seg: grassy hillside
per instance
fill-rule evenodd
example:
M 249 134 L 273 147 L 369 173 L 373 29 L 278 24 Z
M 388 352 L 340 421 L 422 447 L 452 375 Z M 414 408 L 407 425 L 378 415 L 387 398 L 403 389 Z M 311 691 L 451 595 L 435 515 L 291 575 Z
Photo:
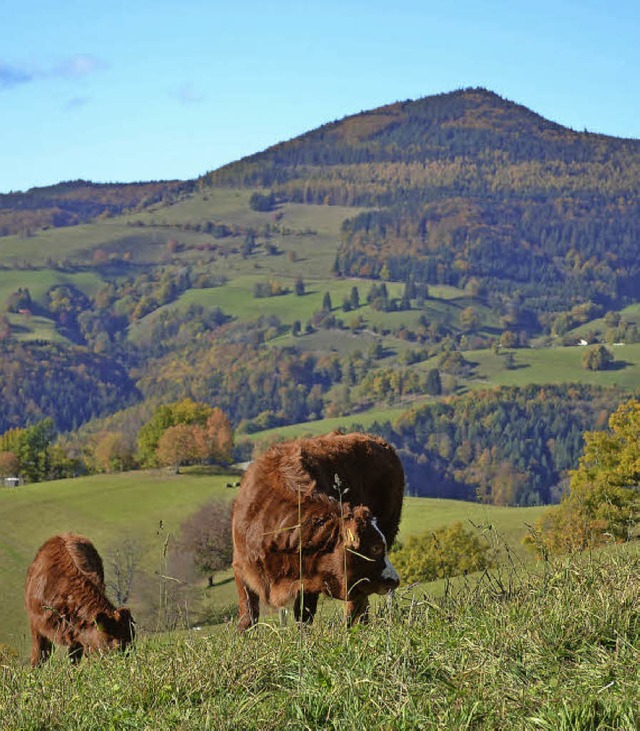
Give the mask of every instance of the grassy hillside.
M 631 729 L 639 727 L 638 618 L 640 554 L 635 544 L 547 565 L 539 572 L 501 572 L 453 583 L 442 597 L 420 591 L 400 593 L 393 607 L 378 606 L 369 625 L 346 631 L 335 612 L 301 634 L 294 626 L 263 625 L 240 637 L 228 624 L 212 632 L 177 633 L 152 642 L 142 640 L 130 657 L 110 656 L 72 668 L 66 658 L 56 658 L 42 670 L 32 672 L 7 658 L 0 669 L 0 711 L 5 729 L 42 728 L 155 728 L 269 729 L 350 728 L 385 729 Z
M 565 347 L 520 349 L 513 351 L 514 363 L 512 368 L 506 368 L 506 357 L 504 353 L 497 355 L 491 350 L 465 352 L 465 357 L 475 365 L 474 376 L 475 385 L 484 386 L 488 384 L 499 386 L 523 386 L 534 383 L 581 383 L 604 386 L 615 386 L 632 391 L 637 390 L 640 385 L 640 343 L 611 347 L 614 358 L 613 366 L 603 371 L 589 371 L 582 366 L 581 360 L 584 355 L 584 347 L 578 346 Z
M 0 600 L 0 640 L 24 652 L 26 647 L 25 633 L 28 629 L 22 605 L 24 575 L 37 549 L 50 535 L 65 531 L 74 531 L 88 535 L 103 557 L 108 581 L 111 570 L 109 561 L 114 549 L 124 541 L 133 540 L 140 549 L 138 569 L 141 578 L 135 586 L 131 604 L 140 617 L 144 616 L 143 631 L 149 629 L 150 601 L 155 602 L 160 582 L 157 575 L 164 571 L 162 554 L 164 541 L 177 534 L 180 523 L 200 505 L 212 498 L 232 499 L 236 491 L 225 486 L 229 481 L 237 481 L 237 476 L 193 474 L 171 475 L 160 471 L 98 476 L 38 484 L 16 489 L 0 489 L 0 585 L 4 588 Z M 526 525 L 539 517 L 540 509 L 516 509 L 491 507 L 453 501 L 406 498 L 399 538 L 461 520 L 470 520 L 478 526 L 494 526 L 496 532 L 520 553 L 520 542 L 527 530 Z M 235 587 L 228 581 L 229 573 L 219 576 L 220 585 L 211 592 L 196 588 L 189 594 L 194 618 L 236 602 Z

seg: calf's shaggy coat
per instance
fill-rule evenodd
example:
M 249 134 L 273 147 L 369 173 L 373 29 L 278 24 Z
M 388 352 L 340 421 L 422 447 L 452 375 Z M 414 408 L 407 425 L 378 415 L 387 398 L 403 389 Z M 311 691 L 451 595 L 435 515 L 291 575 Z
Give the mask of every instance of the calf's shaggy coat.
M 387 552 L 398 531 L 404 491 L 404 471 L 393 447 L 380 438 L 364 434 L 344 434 L 336 432 L 319 437 L 301 439 L 275 445 L 250 465 L 243 478 L 233 512 L 234 573 L 239 597 L 239 630 L 245 630 L 258 620 L 260 602 L 279 608 L 294 600 L 295 619 L 312 622 L 320 593 L 347 601 L 348 623 L 366 618 L 369 594 L 387 592 L 397 587 L 399 579 L 388 559 Z
M 103 651 L 116 648 L 124 649 L 134 640 L 134 623 L 130 611 L 124 607 L 116 609 L 107 598 L 105 592 L 103 563 L 96 549 L 88 539 L 80 535 L 69 533 L 51 537 L 41 546 L 28 570 L 25 588 L 25 605 L 30 624 L 32 639 L 31 664 L 36 667 L 49 657 L 54 643 L 66 646 L 73 661 L 80 661 L 84 651 Z

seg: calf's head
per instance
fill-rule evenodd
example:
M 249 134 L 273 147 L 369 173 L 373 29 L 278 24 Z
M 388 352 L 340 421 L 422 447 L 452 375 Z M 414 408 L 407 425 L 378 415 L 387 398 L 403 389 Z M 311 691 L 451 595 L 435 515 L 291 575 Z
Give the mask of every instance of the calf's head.
M 345 555 L 344 567 L 346 571 L 347 598 L 351 599 L 356 595 L 385 594 L 397 588 L 400 580 L 388 557 L 386 540 L 369 509 L 363 506 L 359 506 L 344 515 L 342 536 Z
M 91 649 L 102 651 L 117 649 L 123 651 L 127 650 L 135 638 L 135 624 L 129 609 L 122 607 L 110 612 L 99 612 L 87 633 L 86 643 Z

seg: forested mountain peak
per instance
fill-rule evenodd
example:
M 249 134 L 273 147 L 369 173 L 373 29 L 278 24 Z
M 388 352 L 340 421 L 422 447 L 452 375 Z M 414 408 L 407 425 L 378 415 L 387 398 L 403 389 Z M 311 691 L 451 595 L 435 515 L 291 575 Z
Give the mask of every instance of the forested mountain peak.
M 485 89 L 467 89 L 411 101 L 399 102 L 341 119 L 208 174 L 203 184 L 269 188 L 273 200 L 370 208 L 344 223 L 334 271 L 340 275 L 463 286 L 473 283 L 492 295 L 491 307 L 500 311 L 519 310 L 517 325 L 531 331 L 543 325 L 540 315 L 565 311 L 590 301 L 608 309 L 634 301 L 640 284 L 640 209 L 637 192 L 640 175 L 640 140 L 626 140 L 568 129 Z
M 485 88 L 472 88 L 401 102 L 397 102 L 331 122 L 291 140 L 279 143 L 263 151 L 226 166 L 205 176 L 205 182 L 213 184 L 236 184 L 251 181 L 246 177 L 249 169 L 253 174 L 253 182 L 268 185 L 283 178 L 282 168 L 306 165 L 332 165 L 349 163 L 422 162 L 432 160 L 485 155 L 501 151 L 511 160 L 539 160 L 586 161 L 605 160 L 622 152 L 640 157 L 640 141 L 620 139 L 597 134 L 575 131 L 548 120 L 524 106 L 505 99 Z M 256 173 L 256 168 L 262 169 L 262 175 Z M 274 173 L 273 167 L 279 168 L 279 173 Z

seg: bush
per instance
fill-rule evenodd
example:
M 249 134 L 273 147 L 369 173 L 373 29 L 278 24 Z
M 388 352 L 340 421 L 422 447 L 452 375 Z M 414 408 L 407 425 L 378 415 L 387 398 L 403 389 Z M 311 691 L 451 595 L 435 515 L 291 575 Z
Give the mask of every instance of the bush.
M 488 545 L 483 544 L 475 534 L 465 530 L 459 521 L 448 526 L 417 536 L 410 536 L 404 545 L 392 552 L 391 560 L 404 582 L 411 583 L 427 581 L 464 574 L 484 569 L 491 565 Z
M 268 212 L 273 210 L 276 201 L 275 196 L 272 192 L 266 195 L 256 192 L 251 195 L 249 202 L 249 205 L 252 210 L 260 212 Z
M 612 364 L 614 359 L 612 353 L 603 345 L 599 345 L 585 351 L 582 357 L 582 365 L 585 369 L 593 371 L 598 371 L 607 369 Z

